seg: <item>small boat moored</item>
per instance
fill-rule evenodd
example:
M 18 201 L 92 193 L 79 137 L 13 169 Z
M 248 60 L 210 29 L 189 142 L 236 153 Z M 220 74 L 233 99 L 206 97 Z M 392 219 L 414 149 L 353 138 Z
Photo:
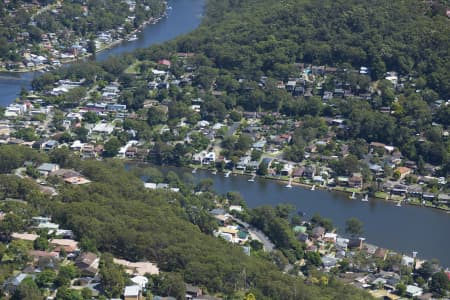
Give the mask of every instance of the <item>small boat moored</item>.
M 138 38 L 136 34 L 134 34 L 127 39 L 129 42 L 138 40 Z

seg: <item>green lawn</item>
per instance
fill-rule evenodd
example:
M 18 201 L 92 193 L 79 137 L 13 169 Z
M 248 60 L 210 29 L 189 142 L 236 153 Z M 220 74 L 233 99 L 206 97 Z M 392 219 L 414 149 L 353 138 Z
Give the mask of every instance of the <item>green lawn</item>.
M 127 68 L 124 72 L 127 74 L 138 74 L 140 73 L 138 67 L 139 63 L 140 62 L 136 60 L 136 61 Z

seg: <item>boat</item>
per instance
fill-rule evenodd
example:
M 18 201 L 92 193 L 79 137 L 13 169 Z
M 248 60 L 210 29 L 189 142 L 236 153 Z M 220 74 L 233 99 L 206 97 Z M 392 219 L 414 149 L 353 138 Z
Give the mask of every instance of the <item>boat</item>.
M 402 206 L 401 203 L 401 199 L 396 205 L 396 207 L 401 207 Z
M 314 191 L 316 187 L 314 184 L 311 188 L 311 191 Z
M 366 194 L 364 198 L 361 199 L 362 202 L 368 202 L 369 201 L 368 196 L 368 194 Z
M 251 178 L 247 180 L 250 182 L 254 182 L 256 177 L 256 176 L 254 173 Z
M 197 168 L 195 168 L 192 170 L 192 174 L 195 174 L 197 172 Z
M 231 172 L 232 171 L 228 171 L 225 175 L 224 177 L 228 178 L 230 176 Z
M 351 196 L 348 198 L 352 199 L 356 199 L 356 194 L 354 191 Z
M 213 170 L 212 173 L 214 175 L 216 175 L 217 174 L 217 170 Z
M 292 178 L 290 178 L 288 184 L 285 186 L 288 188 L 292 188 Z
M 138 36 L 137 38 L 136 34 L 134 34 L 127 39 L 129 42 L 138 40 Z

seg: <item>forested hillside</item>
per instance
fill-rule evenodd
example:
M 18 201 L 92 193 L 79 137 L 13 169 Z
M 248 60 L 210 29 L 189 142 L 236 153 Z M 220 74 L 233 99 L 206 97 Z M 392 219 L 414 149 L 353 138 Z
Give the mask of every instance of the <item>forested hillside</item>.
M 187 282 L 206 287 L 212 293 L 220 292 L 232 296 L 235 292 L 248 288 L 260 299 L 366 299 L 368 295 L 331 279 L 328 287 L 305 286 L 302 279 L 283 274 L 270 262 L 263 258 L 246 256 L 240 248 L 201 232 L 200 227 L 190 223 L 187 211 L 193 208 L 208 207 L 208 201 L 194 196 L 146 191 L 138 178 L 126 173 L 121 164 L 115 165 L 93 162 L 82 164 L 83 173 L 97 181 L 86 188 L 76 188 L 65 191 L 60 198 L 61 202 L 52 206 L 51 213 L 64 224 L 75 231 L 77 235 L 103 252 L 109 252 L 131 260 L 146 259 L 155 260 L 163 271 L 178 273 Z M 200 219 L 206 211 L 199 209 L 196 219 Z
M 444 4 L 440 4 L 436 1 L 431 5 L 419 0 L 382 1 L 330 0 L 313 1 L 309 0 L 297 0 L 275 1 L 271 0 L 241 1 L 234 0 L 222 1 L 211 0 L 205 22 L 195 33 L 180 39 L 177 44 L 180 51 L 205 53 L 211 66 L 231 71 L 236 74 L 256 78 L 263 74 L 279 78 L 287 78 L 292 72 L 292 63 L 299 62 L 330 65 L 334 66 L 347 63 L 355 67 L 365 66 L 370 67 L 373 79 L 382 78 L 386 71 L 396 71 L 402 74 L 418 74 L 426 81 L 426 85 L 445 98 L 450 96 L 450 76 L 448 71 L 449 61 L 450 28 Z

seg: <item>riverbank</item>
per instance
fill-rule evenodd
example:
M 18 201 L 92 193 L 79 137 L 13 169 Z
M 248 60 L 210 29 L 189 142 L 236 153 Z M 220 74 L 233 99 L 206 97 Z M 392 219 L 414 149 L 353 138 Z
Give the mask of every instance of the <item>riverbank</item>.
M 44 73 L 53 70 L 57 69 L 66 64 L 69 64 L 78 61 L 88 59 L 93 57 L 93 53 L 87 53 L 71 58 L 58 58 L 60 65 L 43 64 L 38 66 L 30 67 L 25 67 L 17 69 L 8 69 L 4 67 L 0 67 L 0 72 L 7 73 L 17 73 L 40 72 Z M 166 7 L 165 12 L 156 18 L 153 17 L 144 22 L 135 29 L 129 33 L 122 37 L 118 38 L 114 40 L 109 43 L 103 43 L 100 47 L 96 49 L 95 54 L 99 54 L 104 51 L 115 47 L 125 42 L 133 42 L 130 39 L 140 32 L 147 26 L 156 24 L 168 16 L 168 7 L 166 2 Z
M 392 252 L 411 256 L 412 252 L 419 252 L 418 257 L 425 260 L 436 258 L 445 266 L 450 266 L 450 258 L 445 250 L 450 241 L 442 239 L 450 223 L 449 215 L 440 210 L 426 209 L 412 205 L 405 205 L 401 208 L 396 207 L 394 202 L 378 199 L 367 202 L 350 200 L 348 193 L 341 193 L 335 190 L 318 189 L 311 191 L 310 186 L 305 184 L 296 184 L 291 188 L 286 188 L 287 181 L 261 177 L 253 182 L 247 182 L 251 177 L 247 174 L 236 172 L 225 177 L 223 172 L 213 173 L 211 169 L 205 168 L 199 168 L 193 173 L 192 165 L 188 167 L 163 167 L 137 160 L 131 161 L 125 160 L 128 169 L 134 166 L 143 168 L 148 167 L 156 168 L 165 174 L 169 171 L 175 172 L 181 179 L 192 174 L 195 185 L 204 179 L 211 180 L 213 184 L 212 189 L 219 195 L 224 195 L 230 191 L 239 192 L 249 208 L 255 208 L 267 205 L 274 206 L 281 204 L 288 204 L 293 206 L 297 212 L 301 212 L 305 220 L 310 218 L 314 215 L 318 214 L 333 221 L 333 225 L 338 229 L 336 233 L 340 236 L 346 237 L 345 230 L 346 220 L 356 217 L 364 223 L 364 232 L 362 236 L 372 245 L 392 250 Z
M 330 192 L 338 192 L 346 194 L 349 199 L 360 201 L 363 195 L 368 195 L 368 191 L 353 188 L 341 187 L 329 187 L 306 182 L 300 182 L 298 178 L 291 178 L 287 176 L 262 176 L 255 173 L 245 173 L 247 172 L 232 170 L 229 175 L 235 175 L 245 176 L 251 178 L 255 175 L 255 178 L 260 178 L 280 183 L 286 184 L 286 188 L 290 188 L 287 185 L 295 186 L 310 190 L 322 190 Z M 382 200 L 389 203 L 404 205 L 405 204 L 415 206 L 430 208 L 450 213 L 450 209 L 448 208 L 434 205 L 430 202 L 423 202 L 415 198 L 408 198 L 405 196 L 390 195 L 383 192 L 377 192 L 368 198 Z M 187 167 L 193 170 L 199 169 L 209 171 L 213 171 L 211 168 L 197 165 L 190 165 Z M 351 197 L 354 192 L 357 199 L 352 199 Z M 220 174 L 225 174 L 228 172 L 223 172 Z

